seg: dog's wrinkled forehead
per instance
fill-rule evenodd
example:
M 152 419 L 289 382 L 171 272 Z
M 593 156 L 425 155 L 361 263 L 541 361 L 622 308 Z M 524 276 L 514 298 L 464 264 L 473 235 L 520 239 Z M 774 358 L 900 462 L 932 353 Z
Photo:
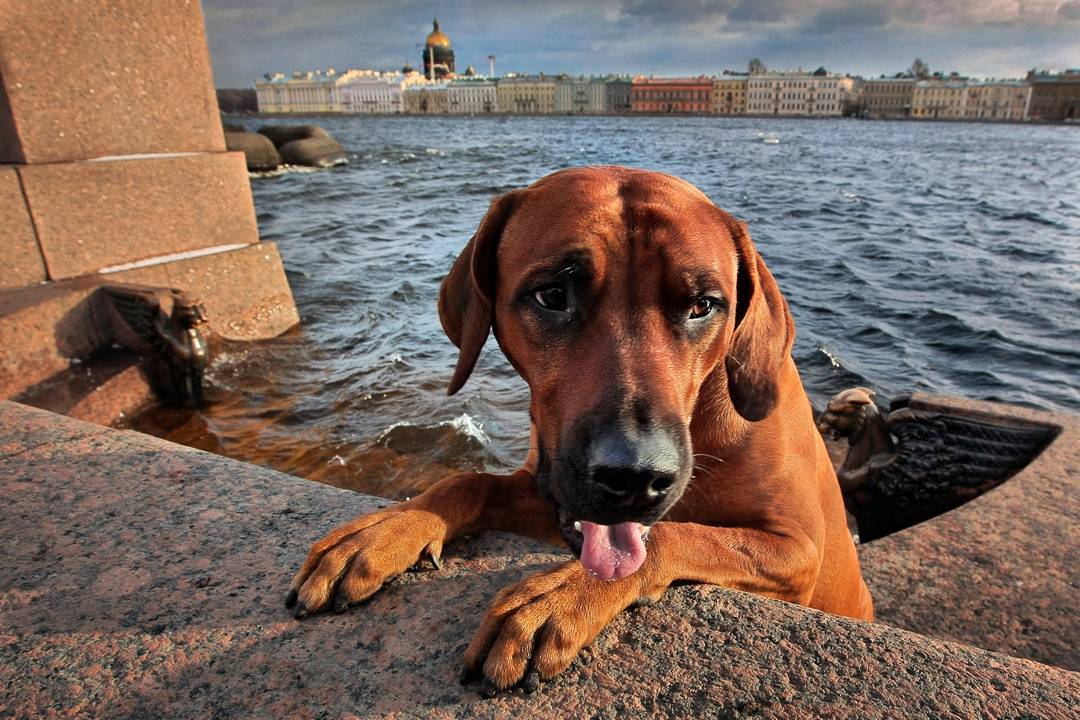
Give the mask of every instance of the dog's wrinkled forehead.
M 729 241 L 730 235 L 718 210 L 703 192 L 684 180 L 666 174 L 623 168 L 592 167 L 564 170 L 545 177 L 528 187 L 507 224 L 498 252 L 500 270 L 504 279 L 524 273 L 538 259 L 571 254 L 577 247 L 594 255 L 600 249 L 622 254 L 628 241 L 662 250 L 677 261 L 683 256 L 717 255 L 716 260 L 726 266 L 735 258 Z

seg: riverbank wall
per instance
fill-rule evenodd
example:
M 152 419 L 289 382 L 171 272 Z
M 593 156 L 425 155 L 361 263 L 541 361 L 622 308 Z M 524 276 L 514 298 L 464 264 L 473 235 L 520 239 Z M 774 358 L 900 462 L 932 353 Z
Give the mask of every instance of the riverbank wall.
M 1036 422 L 1058 423 L 1063 430 L 1043 455 L 1013 479 L 959 509 L 859 549 L 865 576 L 878 605 L 879 623 L 864 623 L 717 587 L 688 586 L 670 590 L 659 603 L 621 614 L 598 638 L 589 656 L 532 694 L 509 692 L 490 699 L 457 681 L 463 651 L 497 589 L 567 557 L 555 548 L 508 535 L 490 534 L 454 543 L 444 551 L 442 570 L 408 573 L 352 612 L 294 620 L 283 605 L 285 589 L 311 543 L 333 526 L 388 503 L 133 433 L 111 430 L 13 403 L 0 403 L 0 495 L 5 499 L 0 535 L 7 559 L 0 569 L 0 707 L 10 717 L 518 717 L 1065 718 L 1080 704 L 1074 562 L 1080 427 L 1075 418 L 997 407 Z M 925 397 L 956 412 L 966 403 Z
M 106 283 L 130 283 L 185 290 L 203 302 L 213 334 L 229 339 L 248 340 L 272 337 L 297 324 L 299 320 L 276 245 L 260 241 L 243 154 L 226 152 L 199 3 L 156 3 L 92 0 L 67 7 L 61 18 L 50 4 L 0 1 L 0 173 L 0 245 L 8 261 L 0 272 L 0 398 L 20 397 L 114 344 L 97 288 Z

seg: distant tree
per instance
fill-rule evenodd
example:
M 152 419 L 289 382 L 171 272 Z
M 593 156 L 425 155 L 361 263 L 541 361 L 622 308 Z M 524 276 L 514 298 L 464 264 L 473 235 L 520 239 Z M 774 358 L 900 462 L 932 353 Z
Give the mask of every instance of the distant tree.
M 927 63 L 920 58 L 916 58 L 913 62 L 909 70 L 910 73 L 916 78 L 920 79 L 928 77 L 930 74 L 930 69 Z
M 220 112 L 228 114 L 257 113 L 258 107 L 255 89 L 246 88 L 244 89 L 217 89 L 217 96 Z
M 752 75 L 762 74 L 767 72 L 767 68 L 763 61 L 755 57 L 750 60 L 748 66 L 749 73 Z

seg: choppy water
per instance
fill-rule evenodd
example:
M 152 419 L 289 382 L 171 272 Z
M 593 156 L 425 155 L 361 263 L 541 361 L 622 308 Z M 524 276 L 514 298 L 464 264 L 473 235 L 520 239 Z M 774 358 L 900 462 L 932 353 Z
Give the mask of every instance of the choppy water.
M 794 353 L 811 399 L 819 406 L 838 389 L 862 383 L 889 395 L 915 389 L 1080 412 L 1080 128 L 1009 125 L 691 118 L 338 118 L 318 120 L 354 154 L 350 166 L 251 180 L 262 237 L 279 243 L 304 327 L 278 340 L 228 349 L 209 374 L 215 405 L 203 413 L 158 410 L 139 418 L 135 426 L 176 440 L 324 481 L 396 498 L 413 494 L 453 468 L 513 467 L 528 446 L 527 391 L 491 341 L 471 380 L 455 398 L 444 396 L 457 352 L 441 332 L 435 308 L 438 284 L 495 195 L 567 166 L 616 163 L 661 170 L 682 176 L 702 188 L 718 205 L 749 222 L 754 239 L 790 303 L 799 333 Z M 779 137 L 780 144 L 762 144 L 762 135 Z

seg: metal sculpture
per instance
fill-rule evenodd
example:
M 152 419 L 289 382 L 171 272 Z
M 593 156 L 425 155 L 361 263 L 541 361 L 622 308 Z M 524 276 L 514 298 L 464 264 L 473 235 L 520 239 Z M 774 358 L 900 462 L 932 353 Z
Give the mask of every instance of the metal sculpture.
M 210 360 L 205 308 L 195 297 L 179 289 L 116 283 L 101 286 L 114 342 L 138 353 L 143 360 L 151 385 L 159 399 L 165 403 L 180 405 L 204 403 L 203 377 Z
M 835 395 L 817 421 L 819 430 L 835 439 L 846 438 L 850 449 L 837 473 L 848 511 L 856 518 L 861 542 L 875 539 L 948 511 L 999 485 L 1030 462 L 1056 436 L 1056 430 L 1047 426 L 1012 422 L 975 414 L 948 413 L 934 409 L 912 408 L 909 395 L 895 397 L 884 415 L 873 401 L 874 391 L 860 387 L 847 390 Z

